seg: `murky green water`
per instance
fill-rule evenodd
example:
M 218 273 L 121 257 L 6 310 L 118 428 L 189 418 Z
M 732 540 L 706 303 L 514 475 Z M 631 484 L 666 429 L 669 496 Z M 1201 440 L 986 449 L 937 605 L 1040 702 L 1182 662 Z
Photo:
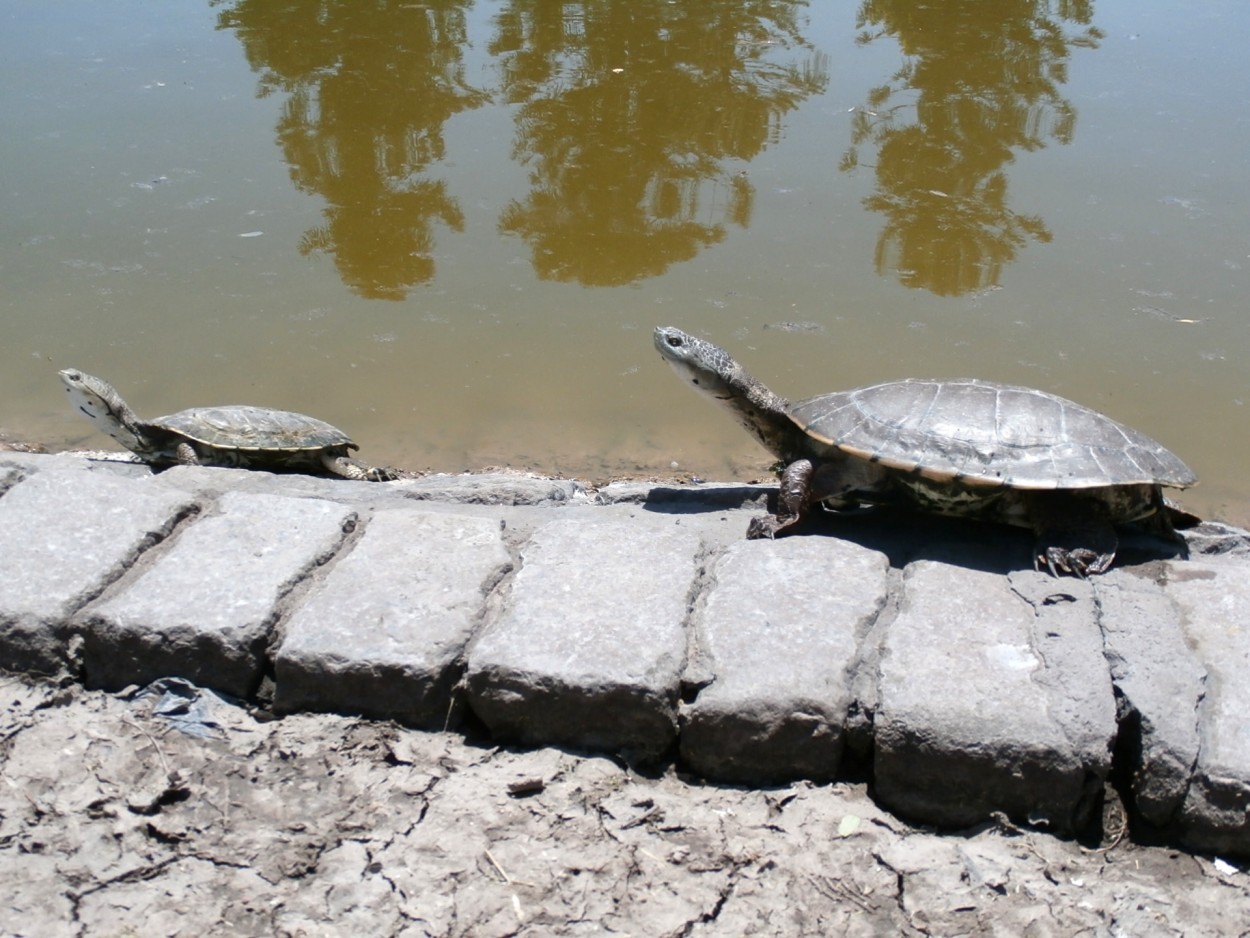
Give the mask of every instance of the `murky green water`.
M 779 392 L 796 397 L 900 376 L 969 375 L 1045 388 L 1098 408 L 1155 436 L 1187 460 L 1204 480 L 1184 504 L 1245 523 L 1250 517 L 1247 439 L 1250 97 L 1243 74 L 1250 5 L 1229 0 L 1185 6 L 1158 1 L 972 2 L 471 2 L 12 2 L 0 2 L 0 401 L 0 433 L 70 447 L 109 444 L 66 407 L 55 371 L 71 365 L 110 378 L 144 416 L 204 403 L 258 403 L 310 412 L 351 431 L 372 461 L 448 470 L 504 464 L 584 476 L 681 471 L 711 478 L 760 477 L 769 459 L 731 422 L 681 387 L 651 348 L 651 327 L 670 323 L 722 342 Z

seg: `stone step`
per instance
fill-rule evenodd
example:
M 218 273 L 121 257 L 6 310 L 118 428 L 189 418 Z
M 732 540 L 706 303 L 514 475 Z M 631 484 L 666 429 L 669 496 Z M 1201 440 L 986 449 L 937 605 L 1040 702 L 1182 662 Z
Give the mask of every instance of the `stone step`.
M 680 750 L 684 761 L 705 776 L 743 783 L 780 782 L 799 776 L 823 781 L 839 777 L 848 714 L 854 701 L 852 687 L 864 640 L 890 595 L 889 565 L 883 553 L 829 538 L 793 537 L 772 542 L 742 540 L 729 546 L 711 565 L 711 581 L 694 622 L 697 652 L 688 682 L 701 689 L 684 708 Z
M 967 827 L 998 811 L 1068 834 L 1084 827 L 1100 800 L 1110 769 L 1116 728 L 1114 696 L 1089 583 L 1063 581 L 1029 570 L 1007 576 L 926 559 L 909 564 L 904 572 L 899 614 L 884 636 L 874 733 L 876 790 L 883 804 L 905 815 L 952 827 Z
M 3 575 L 0 579 L 0 663 L 13 670 L 51 672 L 69 664 L 69 621 L 72 614 L 122 576 L 142 553 L 169 535 L 175 525 L 195 508 L 195 499 L 182 493 L 83 468 L 61 470 L 51 461 L 47 469 L 27 476 L 13 466 L 7 477 L 12 484 L 0 499 L 0 556 L 3 560 Z
M 498 739 L 534 745 L 553 744 L 629 753 L 645 759 L 662 755 L 675 741 L 680 680 L 687 653 L 685 619 L 703 545 L 697 533 L 672 524 L 570 518 L 549 522 L 536 530 L 522 549 L 520 565 L 502 614 L 479 635 L 468 655 L 466 679 L 470 706 Z
M 305 710 L 328 710 L 395 719 L 414 726 L 441 728 L 449 722 L 453 688 L 462 674 L 466 645 L 483 620 L 487 596 L 512 565 L 498 520 L 391 507 L 374 515 L 349 553 L 315 585 L 288 620 L 275 656 L 275 709 L 283 713 Z
M 88 686 L 111 689 L 149 682 L 163 676 L 179 676 L 240 697 L 256 693 L 266 668 L 266 650 L 285 595 L 334 553 L 356 522 L 357 514 L 345 506 L 319 499 L 227 492 L 133 578 L 119 585 L 120 590 L 87 607 L 69 621 L 69 629 L 81 635 L 84 678 Z

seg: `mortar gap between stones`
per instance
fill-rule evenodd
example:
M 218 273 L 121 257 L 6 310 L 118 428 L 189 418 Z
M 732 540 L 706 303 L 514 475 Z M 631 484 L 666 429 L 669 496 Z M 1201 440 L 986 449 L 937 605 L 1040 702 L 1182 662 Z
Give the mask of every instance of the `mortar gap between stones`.
M 694 559 L 696 571 L 687 594 L 683 624 L 683 631 L 686 637 L 685 659 L 680 674 L 678 688 L 678 742 L 682 727 L 681 705 L 689 705 L 695 702 L 702 690 L 714 682 L 716 678 L 705 650 L 702 631 L 702 616 L 710 595 L 717 585 L 715 567 L 726 548 L 717 548 L 700 539 L 700 548 Z
M 103 604 L 141 578 L 161 557 L 168 553 L 182 536 L 197 521 L 211 512 L 204 501 L 196 499 L 170 517 L 167 531 L 149 531 L 130 559 L 124 562 L 93 591 L 82 596 L 81 601 L 65 618 L 58 630 L 66 648 L 66 666 L 69 673 L 80 683 L 86 684 L 85 666 L 80 653 L 85 640 L 83 625 L 90 616 L 92 607 Z
M 448 709 L 444 725 L 444 732 L 453 727 L 467 739 L 480 742 L 493 740 L 488 727 L 471 705 L 468 692 L 468 663 L 472 650 L 481 637 L 506 611 L 516 577 L 524 567 L 524 550 L 531 541 L 532 527 L 509 525 L 506 519 L 500 519 L 501 539 L 510 561 L 504 568 L 486 577 L 480 586 L 482 600 L 470 629 L 470 633 L 452 666 L 457 675 L 450 688 Z
M 32 473 L 24 471 L 23 467 L 7 464 L 0 464 L 0 497 L 16 486 L 30 477 Z
M 300 571 L 282 587 L 275 603 L 262 627 L 262 632 L 252 651 L 259 665 L 260 678 L 245 696 L 271 712 L 276 690 L 276 655 L 285 638 L 286 626 L 295 610 L 303 603 L 312 589 L 345 557 L 349 555 L 364 535 L 374 512 L 353 510 L 344 521 L 343 537 L 313 560 L 312 564 Z
M 1122 670 L 1126 663 L 1122 655 L 1113 646 L 1104 601 L 1105 591 L 1125 589 L 1119 583 L 1101 582 L 1091 583 L 1094 619 L 1102 639 L 1102 649 L 1115 699 L 1116 733 L 1112 741 L 1111 763 L 1106 782 L 1118 795 L 1125 812 L 1126 832 L 1135 843 L 1166 845 L 1177 842 L 1177 833 L 1202 754 L 1201 714 L 1209 674 L 1204 670 L 1201 680 L 1202 689 L 1195 700 L 1194 719 L 1199 728 L 1193 757 L 1186 769 L 1183 790 L 1163 821 L 1153 820 L 1139 802 L 1138 773 L 1145 762 L 1150 721 L 1124 686 Z M 1162 588 L 1165 580 L 1160 576 L 1144 579 Z M 1184 612 L 1176 607 L 1176 614 L 1183 619 Z
M 847 681 L 850 693 L 843 729 L 844 741 L 842 758 L 838 773 L 839 778 L 863 782 L 871 788 L 874 781 L 875 739 L 875 717 L 879 702 L 881 653 L 886 634 L 900 613 L 905 595 L 904 585 L 905 581 L 904 570 L 891 565 L 886 571 L 887 583 L 886 595 L 878 608 L 856 637 L 856 650 L 848 664 Z

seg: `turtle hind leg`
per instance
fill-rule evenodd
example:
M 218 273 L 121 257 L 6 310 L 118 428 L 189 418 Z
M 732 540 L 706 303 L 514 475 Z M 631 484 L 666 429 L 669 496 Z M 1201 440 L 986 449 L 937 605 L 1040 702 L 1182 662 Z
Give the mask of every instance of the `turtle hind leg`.
M 1156 487 L 1151 499 L 1155 511 L 1137 523 L 1144 531 L 1186 549 L 1187 543 L 1177 530 L 1191 528 L 1203 523 L 1201 518 L 1172 503 L 1163 495 L 1161 487 Z
M 1156 543 L 1147 548 L 1182 559 L 1189 559 L 1189 542 L 1178 531 L 1195 527 L 1203 522 L 1201 518 L 1169 502 L 1164 496 L 1160 487 L 1156 487 L 1151 499 L 1153 512 L 1126 525 L 1126 532 L 1135 532 Z
M 1040 570 L 1044 566 L 1054 577 L 1068 572 L 1081 578 L 1106 572 L 1114 561 L 1119 545 L 1115 528 L 1107 515 L 1104 504 L 1098 500 L 1064 492 L 1045 492 L 1032 499 L 1028 514 L 1035 533 L 1034 568 Z
M 1038 534 L 1034 554 L 1034 568 L 1040 570 L 1043 564 L 1053 577 L 1068 573 L 1084 578 L 1106 572 L 1114 561 L 1118 543 L 1113 526 L 1106 525 L 1105 530 L 1092 528 L 1076 532 L 1043 531 Z

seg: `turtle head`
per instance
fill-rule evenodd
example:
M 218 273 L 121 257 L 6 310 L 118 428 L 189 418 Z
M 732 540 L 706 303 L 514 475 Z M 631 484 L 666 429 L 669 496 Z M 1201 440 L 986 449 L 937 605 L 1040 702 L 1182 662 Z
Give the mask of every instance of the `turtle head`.
M 796 426 L 788 416 L 789 402 L 772 392 L 750 374 L 723 349 L 708 341 L 688 334 L 674 327 L 657 327 L 654 332 L 654 346 L 683 380 L 700 392 L 731 411 L 741 424 L 772 453 L 783 460 L 794 459 Z
M 753 380 L 726 351 L 710 342 L 690 335 L 673 327 L 657 327 L 654 332 L 654 341 L 656 348 L 682 379 L 701 392 L 719 401 L 727 401 L 742 393 L 742 377 Z
M 75 369 L 66 369 L 59 372 L 73 409 L 82 414 L 102 431 L 133 452 L 142 453 L 146 448 L 144 435 L 138 418 L 112 386 L 104 380 L 84 373 Z

